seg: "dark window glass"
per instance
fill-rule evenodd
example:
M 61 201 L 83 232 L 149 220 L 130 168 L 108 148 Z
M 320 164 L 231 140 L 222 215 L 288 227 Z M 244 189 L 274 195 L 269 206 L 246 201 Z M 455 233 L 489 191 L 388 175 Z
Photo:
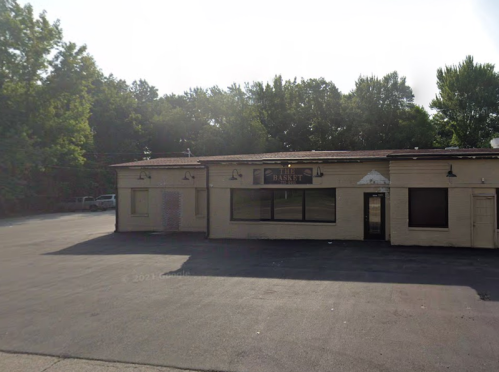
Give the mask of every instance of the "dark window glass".
M 335 222 L 336 220 L 335 189 L 313 189 L 309 190 L 305 190 L 305 220 L 310 221 L 322 221 Z
M 335 189 L 235 189 L 231 189 L 231 219 L 236 220 L 252 220 L 303 221 L 309 221 L 336 222 L 336 206 Z
M 272 190 L 259 190 L 260 192 L 260 196 L 261 200 L 260 205 L 260 218 L 263 220 L 270 220 L 272 217 Z
M 303 190 L 274 190 L 274 220 L 297 220 L 299 221 L 303 220 Z
M 232 189 L 232 219 L 239 220 L 252 220 L 271 219 L 271 197 L 270 192 L 266 190 L 250 189 Z
M 444 188 L 411 188 L 409 191 L 409 227 L 425 227 L 444 228 L 448 227 L 448 189 Z

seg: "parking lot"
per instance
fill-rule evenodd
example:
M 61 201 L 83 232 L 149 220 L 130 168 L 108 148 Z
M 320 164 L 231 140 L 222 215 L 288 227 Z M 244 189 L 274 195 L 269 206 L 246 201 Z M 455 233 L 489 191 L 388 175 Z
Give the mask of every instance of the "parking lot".
M 114 211 L 91 213 L 66 213 L 0 220 L 0 350 L 164 366 L 194 370 L 233 371 L 490 371 L 499 369 L 499 251 L 445 248 L 391 247 L 387 243 L 304 241 L 207 241 L 202 234 L 114 234 Z

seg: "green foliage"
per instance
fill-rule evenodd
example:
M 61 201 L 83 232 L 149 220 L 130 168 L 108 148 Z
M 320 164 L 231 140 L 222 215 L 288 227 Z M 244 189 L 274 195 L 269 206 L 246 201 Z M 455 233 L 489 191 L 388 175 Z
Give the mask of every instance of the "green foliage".
M 358 135 L 354 147 L 360 149 L 391 149 L 400 148 L 425 147 L 432 143 L 433 136 L 432 129 L 428 114 L 420 107 L 416 107 L 413 102 L 414 95 L 411 88 L 407 86 L 405 77 L 399 78 L 397 72 L 393 72 L 380 79 L 376 77 L 359 77 L 353 91 L 345 97 L 345 114 L 347 121 Z
M 499 76 L 494 70 L 494 64 L 479 64 L 474 62 L 473 57 L 467 56 L 464 61 L 456 66 L 448 66 L 437 70 L 437 85 L 440 92 L 431 103 L 431 107 L 437 110 L 439 114 L 435 116 L 436 123 L 442 133 L 445 133 L 445 141 L 463 147 L 479 147 L 488 146 L 489 141 L 499 130 Z M 452 132 L 450 140 L 448 136 Z
M 49 23 L 44 12 L 36 17 L 31 6 L 20 6 L 16 0 L 0 0 L 0 213 L 30 208 L 35 200 L 81 195 L 95 195 L 114 191 L 114 174 L 108 165 L 151 157 L 184 156 L 188 147 L 196 156 L 281 151 L 377 149 L 446 146 L 453 144 L 464 146 L 477 146 L 486 144 L 491 136 L 499 132 L 497 111 L 499 84 L 492 65 L 475 65 L 471 57 L 457 67 L 447 67 L 438 71 L 439 95 L 431 104 L 439 112 L 431 118 L 425 110 L 413 103 L 414 94 L 404 78 L 393 72 L 381 78 L 360 76 L 351 92 L 343 95 L 333 83 L 322 78 L 284 80 L 279 74 L 269 83 L 255 82 L 241 86 L 234 84 L 224 89 L 216 86 L 208 89 L 194 88 L 180 95 L 173 94 L 160 97 L 156 88 L 143 79 L 129 83 L 112 75 L 104 76 L 84 47 L 64 41 L 59 22 Z
M 57 178 L 57 167 L 67 165 L 74 166 L 83 165 L 85 149 L 93 141 L 88 122 L 92 100 L 91 94 L 92 82 L 97 77 L 97 69 L 93 60 L 86 52 L 86 47 L 78 47 L 72 43 L 64 43 L 58 21 L 50 25 L 44 13 L 35 18 L 31 5 L 22 7 L 15 1 L 0 0 L 0 89 L 0 160 L 3 166 L 0 193 L 0 204 L 4 211 L 9 208 L 7 204 L 18 203 L 30 196 L 42 194 L 58 193 L 57 185 L 46 186 L 45 180 Z

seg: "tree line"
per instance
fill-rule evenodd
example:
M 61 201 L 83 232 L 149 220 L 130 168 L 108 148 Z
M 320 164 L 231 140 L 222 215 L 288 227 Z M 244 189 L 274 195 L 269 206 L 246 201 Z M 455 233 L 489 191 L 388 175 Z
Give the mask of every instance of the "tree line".
M 381 77 L 360 75 L 352 92 L 342 93 L 333 82 L 321 78 L 284 80 L 279 74 L 271 82 L 249 82 L 242 85 L 234 84 L 228 87 L 193 88 L 183 94 L 168 94 L 160 96 L 157 89 L 144 79 L 129 83 L 112 75 L 104 75 L 86 48 L 64 40 L 59 21 L 51 23 L 44 12 L 36 16 L 31 5 L 22 6 L 15 0 L 0 0 L 0 214 L 26 209 L 45 208 L 63 197 L 113 192 L 115 179 L 108 165 L 152 157 L 184 156 L 188 148 L 195 156 L 282 151 L 427 148 L 448 146 L 475 147 L 488 146 L 489 140 L 498 135 L 499 77 L 492 64 L 477 64 L 470 55 L 458 66 L 448 66 L 437 70 L 438 94 L 429 106 L 436 111 L 432 116 L 422 107 L 415 104 L 413 90 L 396 71 Z

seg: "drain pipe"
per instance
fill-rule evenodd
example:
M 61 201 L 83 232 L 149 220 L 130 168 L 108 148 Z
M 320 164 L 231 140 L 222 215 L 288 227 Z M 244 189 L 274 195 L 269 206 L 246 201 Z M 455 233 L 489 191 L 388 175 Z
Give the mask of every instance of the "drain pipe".
M 206 239 L 209 239 L 210 235 L 210 197 L 209 170 L 209 166 L 205 164 L 206 174 L 206 204 L 207 208 L 206 215 Z
M 115 233 L 119 232 L 119 210 L 118 212 L 119 206 L 119 202 L 118 183 L 118 171 L 119 170 L 115 169 L 115 232 L 114 230 Z

